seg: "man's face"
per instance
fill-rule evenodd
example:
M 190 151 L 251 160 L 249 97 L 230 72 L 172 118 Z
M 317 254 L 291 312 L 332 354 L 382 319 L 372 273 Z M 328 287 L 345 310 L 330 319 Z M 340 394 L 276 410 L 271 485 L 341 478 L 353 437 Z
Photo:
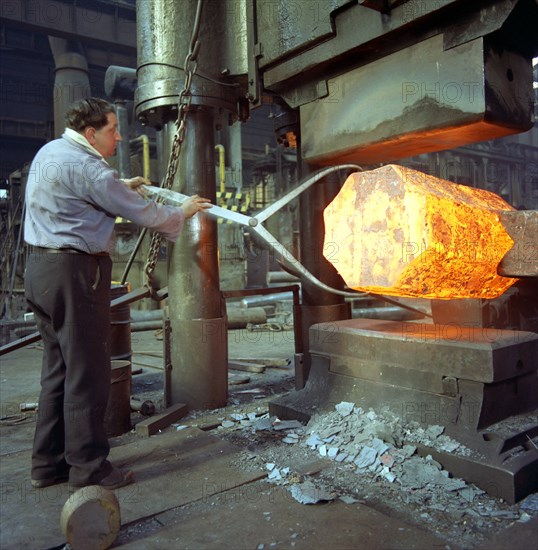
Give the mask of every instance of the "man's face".
M 116 115 L 113 113 L 107 113 L 107 124 L 98 130 L 92 127 L 86 128 L 84 134 L 89 143 L 105 158 L 107 158 L 114 155 L 115 153 L 117 142 L 122 140 L 121 136 L 118 130 L 118 123 Z

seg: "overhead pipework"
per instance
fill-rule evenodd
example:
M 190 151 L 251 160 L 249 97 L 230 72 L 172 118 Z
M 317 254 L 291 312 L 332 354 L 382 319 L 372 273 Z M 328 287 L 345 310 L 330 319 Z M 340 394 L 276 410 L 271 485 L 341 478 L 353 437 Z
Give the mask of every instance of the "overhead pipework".
M 55 75 L 53 99 L 54 103 L 54 131 L 55 137 L 60 137 L 65 129 L 65 114 L 70 105 L 75 101 L 86 98 L 91 96 L 88 68 L 88 64 L 81 45 L 77 42 L 49 35 L 49 42 L 55 64 Z

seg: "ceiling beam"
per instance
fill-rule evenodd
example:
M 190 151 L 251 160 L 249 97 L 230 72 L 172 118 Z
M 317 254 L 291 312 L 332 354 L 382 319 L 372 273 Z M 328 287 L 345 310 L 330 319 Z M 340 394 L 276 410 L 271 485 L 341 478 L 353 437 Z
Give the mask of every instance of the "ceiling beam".
M 0 7 L 0 24 L 40 33 L 79 41 L 97 46 L 110 47 L 132 55 L 136 55 L 136 31 L 135 10 L 113 6 L 107 11 L 71 3 L 68 4 L 59 0 L 48 0 L 44 2 L 33 0 L 2 0 Z

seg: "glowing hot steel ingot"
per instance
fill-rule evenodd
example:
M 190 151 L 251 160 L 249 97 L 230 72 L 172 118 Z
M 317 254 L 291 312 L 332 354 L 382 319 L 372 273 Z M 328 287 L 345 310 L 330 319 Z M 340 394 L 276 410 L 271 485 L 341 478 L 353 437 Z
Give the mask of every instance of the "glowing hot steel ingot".
M 507 202 L 491 192 L 456 184 L 396 165 L 389 165 L 378 169 L 351 175 L 335 198 L 325 210 L 325 256 L 334 266 L 350 288 L 389 295 L 445 299 L 458 298 L 495 298 L 507 290 L 517 279 L 501 277 L 497 273 L 497 265 L 514 243 L 501 224 L 498 210 L 514 210 Z

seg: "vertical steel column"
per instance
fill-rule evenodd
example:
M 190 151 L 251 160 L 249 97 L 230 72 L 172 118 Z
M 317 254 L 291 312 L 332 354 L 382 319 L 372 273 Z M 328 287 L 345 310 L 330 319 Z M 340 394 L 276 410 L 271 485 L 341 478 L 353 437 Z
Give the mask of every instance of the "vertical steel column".
M 105 76 L 104 86 L 106 95 L 113 100 L 118 121 L 118 130 L 122 136 L 122 140 L 118 145 L 117 150 L 118 170 L 122 178 L 131 178 L 130 144 L 129 111 L 127 107 L 127 101 L 132 101 L 137 84 L 136 72 L 133 68 L 111 65 L 107 69 Z
M 169 304 L 172 346 L 171 403 L 185 402 L 192 408 L 216 408 L 225 405 L 227 397 L 227 336 L 226 323 L 220 291 L 217 249 L 217 223 L 200 213 L 187 221 L 177 243 L 169 245 L 168 270 Z M 195 193 L 215 201 L 214 123 L 211 109 L 203 107 L 192 107 L 187 118 L 187 138 L 183 146 L 177 177 L 180 183 L 179 188 L 182 192 L 190 195 Z M 173 123 L 167 123 L 166 130 L 168 136 L 173 136 Z
M 231 168 L 231 185 L 235 187 L 236 191 L 241 192 L 243 183 L 242 154 L 242 147 L 241 122 L 235 122 L 235 123 L 227 127 L 228 139 L 228 146 L 227 151 L 229 159 L 229 165 Z
M 169 247 L 168 277 L 171 348 L 170 399 L 172 403 L 184 402 L 194 409 L 221 407 L 227 402 L 227 336 L 219 286 L 217 226 L 215 222 L 198 214 L 188 221 L 177 242 Z M 197 34 L 197 60 L 199 72 L 195 74 L 190 85 L 191 103 L 186 121 L 186 130 L 174 188 L 186 194 L 200 194 L 214 200 L 216 179 L 214 149 L 216 120 L 220 126 L 237 110 L 238 94 L 244 95 L 239 86 L 230 86 L 233 75 L 243 75 L 247 72 L 246 49 L 246 3 L 235 0 L 204 0 L 201 9 L 200 25 Z M 199 6 L 198 0 L 137 0 L 137 38 L 138 52 L 137 89 L 135 94 L 136 114 L 139 121 L 163 132 L 163 143 L 158 146 L 168 160 L 178 111 L 178 95 L 185 83 L 186 74 L 183 65 L 190 47 Z
M 339 191 L 343 182 L 342 175 L 336 173 L 323 178 L 300 196 L 300 258 L 303 265 L 320 280 L 334 288 L 343 289 L 344 283 L 333 266 L 324 258 L 324 224 L 323 213 L 324 209 Z M 328 323 L 338 320 L 351 318 L 351 307 L 342 296 L 323 291 L 307 282 L 302 280 L 302 302 L 295 318 L 301 320 L 301 330 L 304 353 L 302 363 L 296 364 L 295 375 L 295 384 L 297 389 L 304 387 L 309 375 L 311 360 L 309 352 L 309 330 L 311 325 L 318 323 Z M 299 160 L 299 164 L 302 178 L 312 171 L 309 166 Z M 334 254 L 343 253 L 328 246 L 327 250 Z
M 128 111 L 126 107 L 125 102 L 121 100 L 117 100 L 114 104 L 116 114 L 118 122 L 118 130 L 122 137 L 122 141 L 118 144 L 117 149 L 118 170 L 121 178 L 131 178 L 131 173 L 130 154 L 129 137 L 130 133 L 129 128 L 129 122 Z

